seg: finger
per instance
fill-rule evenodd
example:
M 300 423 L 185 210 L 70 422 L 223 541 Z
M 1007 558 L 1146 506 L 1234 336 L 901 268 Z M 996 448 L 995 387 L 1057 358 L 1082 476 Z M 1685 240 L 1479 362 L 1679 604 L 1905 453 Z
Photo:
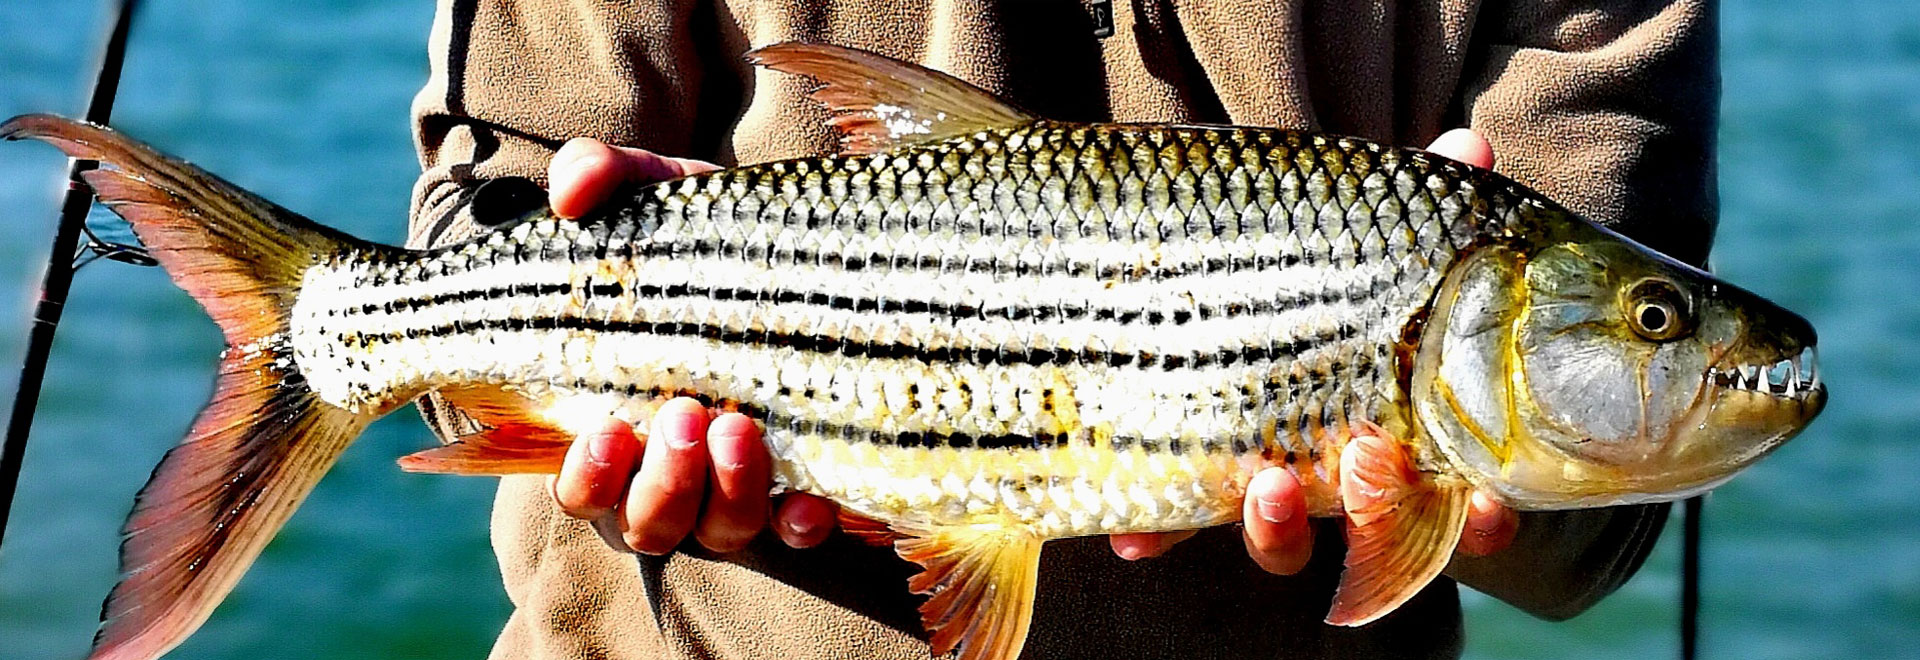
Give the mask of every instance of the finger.
M 1468 164 L 1491 169 L 1494 165 L 1494 158 L 1491 146 L 1484 137 L 1472 129 L 1464 128 L 1458 128 L 1447 131 L 1437 138 L 1426 150 Z
M 633 465 L 640 448 L 640 443 L 627 422 L 610 416 L 599 430 L 576 439 L 569 448 L 560 472 L 551 482 L 551 492 L 562 510 L 572 517 L 584 519 L 598 518 L 608 513 L 620 502 L 633 474 Z
M 1274 574 L 1291 575 L 1304 567 L 1310 557 L 1313 545 L 1313 533 L 1308 521 L 1304 493 L 1295 477 L 1285 469 L 1275 467 L 1262 470 L 1249 483 L 1243 511 L 1244 528 L 1243 539 L 1251 558 L 1264 569 Z
M 696 538 L 706 547 L 717 552 L 732 552 L 745 547 L 765 525 L 768 513 L 771 460 L 761 440 L 760 427 L 751 419 L 736 412 L 716 418 L 707 430 L 707 444 L 712 468 L 705 509 L 695 529 Z
M 1516 534 L 1519 521 L 1517 513 L 1501 504 L 1491 496 L 1476 490 L 1471 497 L 1465 532 L 1459 543 L 1459 551 L 1471 556 L 1486 556 L 1504 549 L 1512 542 Z
M 1197 532 L 1195 529 L 1171 532 L 1133 533 L 1109 535 L 1110 546 L 1117 556 L 1132 561 L 1158 556 L 1164 553 L 1178 543 L 1194 536 Z
M 800 493 L 795 493 L 782 498 L 775 515 L 774 530 L 784 543 L 794 548 L 809 548 L 824 542 L 835 526 L 838 513 L 837 506 L 830 501 L 817 496 Z
M 616 187 L 630 176 L 630 157 L 597 140 L 589 138 L 575 138 L 562 146 L 548 163 L 549 205 L 555 214 L 567 218 L 579 218 L 604 200 Z
M 701 160 L 665 156 L 643 149 L 627 147 L 612 147 L 618 152 L 628 159 L 633 166 L 628 172 L 629 180 L 643 182 L 661 181 L 713 171 L 720 169 L 718 165 Z
M 622 515 L 619 511 L 611 511 L 604 515 L 590 520 L 591 526 L 609 547 L 619 552 L 630 553 L 636 552 L 627 542 L 624 535 L 625 524 Z
M 716 170 L 718 165 L 696 160 L 663 156 L 644 149 L 611 146 L 591 138 L 574 138 L 561 147 L 549 162 L 549 205 L 558 216 L 570 218 L 580 217 L 602 202 L 622 183 L 661 181 Z
M 650 554 L 664 554 L 671 551 L 693 528 L 706 487 L 708 456 L 705 440 L 709 419 L 707 409 L 692 399 L 678 398 L 663 404 L 653 417 L 639 469 L 627 494 L 624 509 L 626 542 L 637 551 Z

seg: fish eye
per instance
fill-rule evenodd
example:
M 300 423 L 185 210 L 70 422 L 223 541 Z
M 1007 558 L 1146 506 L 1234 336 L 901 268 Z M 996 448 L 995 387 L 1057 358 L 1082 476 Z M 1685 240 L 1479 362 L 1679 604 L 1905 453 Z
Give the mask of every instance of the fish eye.
M 1675 284 L 1665 279 L 1649 278 L 1637 283 L 1630 288 L 1626 297 L 1629 324 L 1637 335 L 1652 341 L 1669 341 L 1680 338 L 1692 330 L 1692 325 L 1687 300 Z

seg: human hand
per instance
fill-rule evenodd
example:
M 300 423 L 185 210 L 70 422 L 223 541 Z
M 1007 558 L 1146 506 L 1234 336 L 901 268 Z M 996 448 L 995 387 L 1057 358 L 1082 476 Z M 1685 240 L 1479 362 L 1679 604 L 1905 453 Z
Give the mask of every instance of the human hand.
M 1243 508 L 1243 540 L 1251 558 L 1266 571 L 1284 575 L 1295 573 L 1305 566 L 1313 546 L 1313 530 L 1307 522 L 1305 497 L 1296 478 L 1284 469 L 1272 466 L 1259 472 L 1249 481 Z M 1459 552 L 1480 557 L 1504 549 L 1514 538 L 1518 522 L 1518 515 L 1482 492 L 1472 495 L 1466 529 L 1458 545 Z M 1426 149 L 1430 152 L 1483 168 L 1493 168 L 1493 153 L 1486 139 L 1470 129 L 1460 128 L 1443 133 Z M 1159 555 L 1195 534 L 1194 530 L 1192 531 L 1110 535 L 1110 544 L 1117 555 L 1130 561 Z
M 691 533 L 700 544 L 716 552 L 736 551 L 746 546 L 768 523 L 771 462 L 754 421 L 737 413 L 714 415 L 694 400 L 682 398 L 663 403 L 651 420 L 647 443 L 640 441 L 629 424 L 610 417 L 598 431 L 575 439 L 559 473 L 550 482 L 550 491 L 562 510 L 573 517 L 592 520 L 609 545 L 618 550 L 664 555 Z M 549 205 L 559 217 L 584 216 L 622 183 L 656 181 L 715 170 L 717 166 L 701 161 L 661 156 L 645 150 L 613 146 L 585 138 L 570 141 L 558 151 L 549 166 Z M 838 511 L 832 503 L 816 496 L 797 494 L 783 497 L 773 515 L 775 533 L 791 547 L 802 548 L 819 544 L 833 529 Z

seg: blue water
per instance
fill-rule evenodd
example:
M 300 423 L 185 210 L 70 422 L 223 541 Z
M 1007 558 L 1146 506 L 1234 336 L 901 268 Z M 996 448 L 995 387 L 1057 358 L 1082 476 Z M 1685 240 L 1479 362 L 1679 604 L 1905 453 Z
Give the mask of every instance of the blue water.
M 1730 278 L 1808 315 L 1822 333 L 1823 372 L 1834 388 L 1833 403 L 1816 428 L 1711 497 L 1706 521 L 1703 645 L 1709 658 L 1899 657 L 1920 652 L 1920 443 L 1920 220 L 1920 3 L 1730 0 L 1724 7 L 1725 96 L 1720 177 L 1724 214 L 1715 267 Z M 424 79 L 429 3 L 334 0 L 307 4 L 147 0 L 136 28 L 114 123 L 285 205 L 371 240 L 398 241 L 415 164 L 405 118 L 411 96 Z M 0 656 L 69 659 L 83 655 L 114 574 L 118 524 L 145 475 L 205 401 L 218 335 L 209 321 L 156 271 L 101 263 L 82 272 L 62 327 L 0 566 Z M 429 441 L 411 413 L 378 423 L 331 474 L 214 618 L 174 656 L 234 660 L 267 657 L 478 657 L 508 613 L 486 537 L 490 481 L 401 475 L 390 460 Z M 1619 593 L 1572 622 L 1542 623 L 1483 596 L 1467 595 L 1471 658 L 1671 657 L 1677 644 L 1678 534 L 1670 532 L 1647 567 Z M 79 112 L 104 7 L 52 0 L 0 3 L 0 116 L 29 111 Z M 5 145 L 0 160 L 0 395 L 10 398 L 28 310 L 52 227 L 63 160 L 43 147 Z

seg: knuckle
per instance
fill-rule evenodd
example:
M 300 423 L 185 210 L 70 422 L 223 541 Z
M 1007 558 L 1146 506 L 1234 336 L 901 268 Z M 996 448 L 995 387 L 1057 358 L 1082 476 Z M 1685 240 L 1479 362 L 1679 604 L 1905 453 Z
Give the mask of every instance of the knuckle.
M 747 546 L 756 535 L 753 530 L 743 530 L 735 526 L 722 524 L 703 528 L 696 532 L 696 539 L 705 547 L 716 552 L 731 552 L 739 550 Z
M 697 498 L 706 491 L 706 475 L 689 471 L 675 471 L 677 472 L 664 475 L 658 482 L 654 491 L 655 497 L 668 502 L 677 502 Z
M 624 541 L 637 552 L 657 555 L 671 552 L 686 535 L 686 530 L 677 530 L 663 524 L 646 524 L 629 528 L 622 536 Z
M 634 551 L 649 554 L 661 554 L 671 549 L 671 545 L 660 542 L 655 535 L 637 530 L 629 530 L 621 535 L 623 542 Z
M 563 478 L 555 481 L 550 491 L 555 502 L 562 511 L 573 518 L 593 518 L 595 513 L 591 499 L 577 481 Z
M 564 496 L 559 497 L 557 503 L 562 512 L 571 517 L 579 519 L 590 519 L 596 517 L 598 512 L 587 503 L 577 498 Z

